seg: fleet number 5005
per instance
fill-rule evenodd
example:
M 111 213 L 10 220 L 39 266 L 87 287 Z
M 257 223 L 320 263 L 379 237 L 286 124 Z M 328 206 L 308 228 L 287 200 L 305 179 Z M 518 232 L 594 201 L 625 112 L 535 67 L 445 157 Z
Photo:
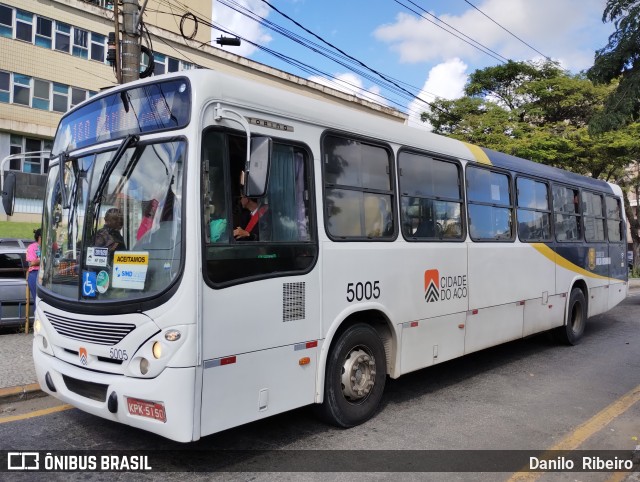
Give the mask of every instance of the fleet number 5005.
M 365 281 L 367 282 L 348 283 L 347 286 L 346 300 L 349 302 L 376 299 L 380 297 L 381 293 L 379 281 Z

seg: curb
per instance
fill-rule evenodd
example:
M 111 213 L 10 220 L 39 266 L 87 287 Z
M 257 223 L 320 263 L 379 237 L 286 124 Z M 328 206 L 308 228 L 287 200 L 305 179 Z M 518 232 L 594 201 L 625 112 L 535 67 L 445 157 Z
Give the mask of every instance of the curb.
M 26 385 L 13 387 L 0 388 L 0 403 L 4 403 L 16 401 L 21 401 L 46 396 L 47 394 L 40 389 L 40 385 L 36 383 Z

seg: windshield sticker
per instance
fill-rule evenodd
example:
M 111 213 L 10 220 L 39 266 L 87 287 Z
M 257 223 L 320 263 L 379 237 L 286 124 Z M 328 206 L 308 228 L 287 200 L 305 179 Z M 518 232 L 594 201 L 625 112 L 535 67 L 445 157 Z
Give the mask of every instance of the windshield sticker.
M 86 264 L 88 266 L 106 267 L 108 258 L 108 248 L 104 247 L 88 247 L 87 251 Z
M 88 271 L 83 271 L 82 280 L 82 293 L 84 297 L 96 297 L 96 273 Z
M 143 290 L 147 272 L 149 256 L 148 252 L 123 252 L 114 252 L 113 267 L 113 288 L 125 288 L 130 289 Z
M 100 294 L 104 294 L 108 290 L 110 281 L 109 275 L 106 271 L 102 270 L 97 274 L 96 279 L 96 289 Z

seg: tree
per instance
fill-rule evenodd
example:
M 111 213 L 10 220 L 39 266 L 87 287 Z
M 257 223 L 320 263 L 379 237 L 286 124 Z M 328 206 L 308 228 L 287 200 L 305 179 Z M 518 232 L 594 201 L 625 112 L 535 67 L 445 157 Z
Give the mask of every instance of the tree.
M 592 118 L 590 125 L 592 133 L 603 132 L 613 130 L 640 120 L 640 0 L 607 0 L 602 20 L 606 22 L 613 22 L 616 30 L 609 38 L 606 46 L 596 52 L 594 65 L 587 71 L 587 75 L 594 83 L 607 84 L 615 80 L 619 81 L 617 87 L 609 96 L 604 110 Z

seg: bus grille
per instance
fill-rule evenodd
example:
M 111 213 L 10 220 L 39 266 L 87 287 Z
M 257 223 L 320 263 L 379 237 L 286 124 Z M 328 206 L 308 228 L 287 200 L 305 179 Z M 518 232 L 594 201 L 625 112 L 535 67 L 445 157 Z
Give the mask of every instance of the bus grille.
M 108 385 L 80 380 L 64 375 L 63 376 L 64 383 L 68 390 L 81 396 L 94 400 L 102 402 L 106 401 Z
M 114 345 L 118 343 L 126 336 L 135 329 L 135 324 L 117 323 L 109 323 L 86 320 L 78 320 L 57 315 L 45 312 L 51 324 L 58 333 L 65 337 L 86 342 L 103 345 Z

